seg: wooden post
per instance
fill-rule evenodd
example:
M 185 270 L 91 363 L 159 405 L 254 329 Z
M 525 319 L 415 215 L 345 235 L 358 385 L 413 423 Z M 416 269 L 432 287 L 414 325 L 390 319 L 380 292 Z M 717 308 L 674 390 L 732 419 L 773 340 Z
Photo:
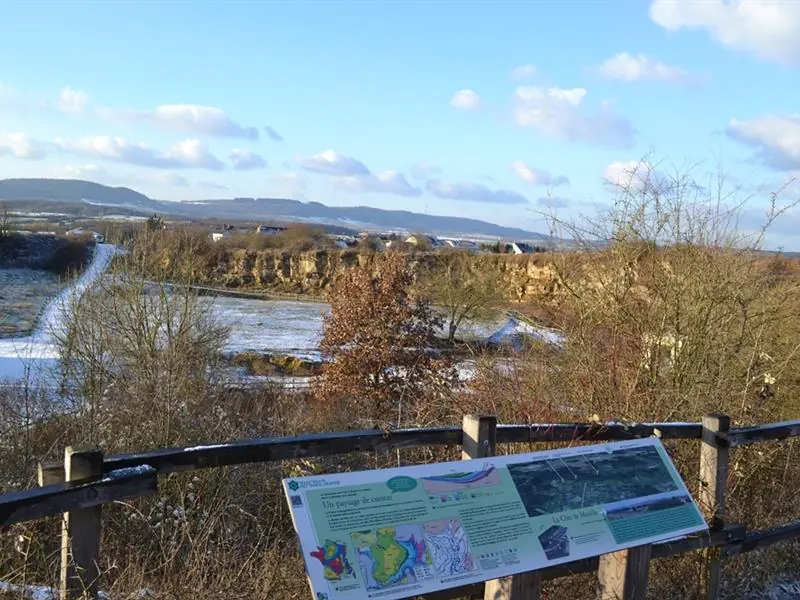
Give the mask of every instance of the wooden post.
M 38 485 L 41 487 L 48 485 L 60 484 L 64 482 L 64 468 L 63 464 L 57 463 L 38 463 L 37 476 Z
M 729 443 L 726 436 L 730 429 L 730 418 L 722 414 L 710 414 L 703 417 L 703 426 L 700 463 L 700 482 L 698 498 L 701 509 L 706 513 L 711 530 L 715 531 L 724 528 L 725 498 L 729 461 Z M 705 584 L 706 596 L 707 600 L 716 600 L 719 596 L 722 572 L 722 560 L 719 548 L 710 548 L 705 551 L 702 579 Z
M 62 600 L 74 600 L 80 598 L 96 598 L 99 573 L 99 552 L 101 529 L 101 505 L 89 508 L 77 509 L 64 514 L 62 528 L 60 596 Z M 65 452 L 64 473 L 66 483 L 101 477 L 103 472 L 103 453 L 99 450 L 79 451 L 67 446 Z
M 492 456 L 496 453 L 496 437 L 497 419 L 493 416 L 486 416 L 466 415 L 463 420 L 462 459 L 467 460 Z M 533 571 L 489 581 L 485 585 L 484 600 L 539 600 L 541 588 L 541 575 L 537 572 Z
M 645 600 L 646 596 L 649 570 L 649 563 L 651 556 L 651 545 L 646 545 L 599 556 L 598 581 L 598 600 Z
M 465 415 L 463 419 L 462 430 L 463 430 L 462 447 L 462 460 L 468 460 L 488 457 L 494 455 L 496 451 L 496 433 L 497 421 L 496 417 L 492 416 Z

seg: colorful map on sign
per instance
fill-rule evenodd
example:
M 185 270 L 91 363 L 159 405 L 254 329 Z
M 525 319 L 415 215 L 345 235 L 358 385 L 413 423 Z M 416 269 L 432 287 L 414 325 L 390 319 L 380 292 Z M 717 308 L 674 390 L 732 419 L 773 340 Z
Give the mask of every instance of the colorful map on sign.
M 340 581 L 344 575 L 350 576 L 354 575 L 354 571 L 348 560 L 346 552 L 346 545 L 326 539 L 324 545 L 311 552 L 310 555 L 320 561 L 324 568 L 324 578 L 330 581 Z
M 358 556 L 358 563 L 368 590 L 377 590 L 432 579 L 434 575 L 431 558 L 420 525 L 407 525 L 406 526 L 390 527 L 350 533 Z
M 434 566 L 439 577 L 447 577 L 461 575 L 473 571 L 475 567 L 474 559 L 469 547 L 467 539 L 460 520 L 456 519 L 442 519 L 424 523 L 425 540 L 433 561 Z
M 426 477 L 421 479 L 424 488 L 428 494 L 434 495 L 444 493 L 454 492 L 488 486 L 495 486 L 500 484 L 500 479 L 499 474 L 493 465 L 479 471 L 465 473 L 461 472 L 447 474 L 438 476 Z

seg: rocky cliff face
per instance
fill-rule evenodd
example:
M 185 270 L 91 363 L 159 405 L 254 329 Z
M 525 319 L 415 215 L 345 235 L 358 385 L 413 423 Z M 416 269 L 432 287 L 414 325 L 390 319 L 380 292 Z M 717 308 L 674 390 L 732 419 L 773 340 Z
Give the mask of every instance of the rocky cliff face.
M 198 283 L 233 288 L 321 296 L 341 272 L 354 266 L 368 266 L 374 263 L 376 257 L 375 253 L 354 250 L 314 251 L 298 253 L 263 251 L 236 250 L 223 258 L 209 270 L 202 274 Z M 509 255 L 475 254 L 472 258 L 471 270 L 494 269 L 502 274 L 506 295 L 509 300 L 524 301 L 538 299 L 558 294 L 560 287 L 551 259 L 545 254 L 515 256 Z M 416 271 L 433 263 L 433 256 L 428 254 L 410 254 L 409 260 Z

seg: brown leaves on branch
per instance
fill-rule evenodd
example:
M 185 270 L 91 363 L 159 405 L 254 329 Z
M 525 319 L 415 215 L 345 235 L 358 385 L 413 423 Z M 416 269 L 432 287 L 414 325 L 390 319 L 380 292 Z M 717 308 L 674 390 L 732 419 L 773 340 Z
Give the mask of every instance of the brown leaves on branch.
M 331 312 L 324 322 L 321 348 L 330 361 L 326 364 L 316 390 L 319 400 L 332 404 L 343 403 L 352 416 L 385 426 L 390 425 L 398 426 L 414 422 L 424 400 L 434 398 L 458 378 L 449 359 L 441 357 L 435 349 L 439 344 L 437 334 L 442 325 L 442 320 L 427 300 L 414 297 L 411 291 L 414 279 L 404 255 L 394 251 L 379 256 L 372 266 L 359 266 L 348 270 L 335 282 L 328 294 Z

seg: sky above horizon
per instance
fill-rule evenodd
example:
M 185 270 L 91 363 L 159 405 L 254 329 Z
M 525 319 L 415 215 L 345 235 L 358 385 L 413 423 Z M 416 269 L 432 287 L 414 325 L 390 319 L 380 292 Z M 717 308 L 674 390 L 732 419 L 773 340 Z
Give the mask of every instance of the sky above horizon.
M 163 200 L 280 196 L 341 206 L 359 205 L 470 217 L 546 233 L 549 211 L 567 219 L 608 207 L 636 165 L 666 173 L 691 169 L 701 182 L 721 172 L 736 198 L 751 197 L 745 217 L 754 226 L 776 190 L 782 203 L 800 199 L 800 2 L 710 0 L 470 2 L 435 0 L 320 2 L 91 2 L 26 0 L 5 2 L 0 51 L 0 177 L 65 177 L 126 186 Z M 767 245 L 800 251 L 800 211 L 793 209 L 779 220 Z

